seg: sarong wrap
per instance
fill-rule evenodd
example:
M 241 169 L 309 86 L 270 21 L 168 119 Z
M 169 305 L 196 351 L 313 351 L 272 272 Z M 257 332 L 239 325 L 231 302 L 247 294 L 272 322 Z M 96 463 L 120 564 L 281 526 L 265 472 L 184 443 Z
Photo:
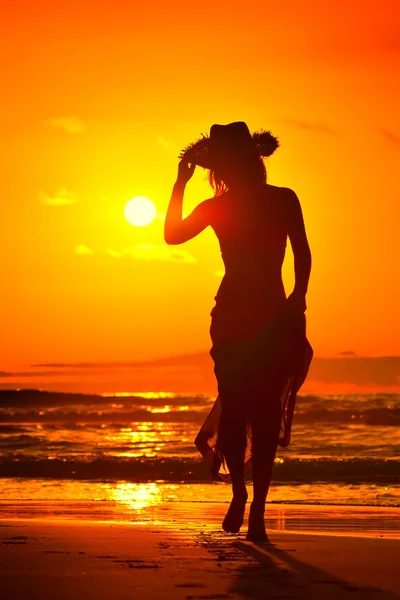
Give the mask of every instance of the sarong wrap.
M 223 403 L 237 402 L 235 409 L 246 423 L 247 443 L 245 462 L 245 475 L 251 471 L 251 431 L 247 409 L 246 393 L 257 381 L 257 389 L 262 392 L 257 394 L 257 402 L 268 402 L 268 391 L 279 382 L 281 413 L 281 423 L 279 441 L 279 446 L 285 449 L 290 443 L 292 423 L 297 393 L 305 381 L 313 355 L 313 350 L 306 336 L 306 315 L 295 312 L 287 302 L 271 321 L 255 336 L 250 339 L 231 340 L 214 342 L 210 352 L 214 362 L 214 369 L 218 385 L 218 396 L 209 414 L 196 437 L 195 444 L 204 458 L 211 466 L 211 472 L 213 480 L 229 482 L 230 478 L 220 448 L 218 433 Z

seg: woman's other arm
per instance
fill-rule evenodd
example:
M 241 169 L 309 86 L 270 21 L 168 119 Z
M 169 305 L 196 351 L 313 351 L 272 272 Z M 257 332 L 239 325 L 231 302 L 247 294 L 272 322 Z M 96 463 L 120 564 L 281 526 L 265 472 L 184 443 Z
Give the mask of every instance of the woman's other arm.
M 173 245 L 181 244 L 195 237 L 205 229 L 210 223 L 209 217 L 210 207 L 210 200 L 206 200 L 199 204 L 187 218 L 183 219 L 182 213 L 183 199 L 186 184 L 192 176 L 196 165 L 190 165 L 182 160 L 179 164 L 177 181 L 174 185 L 172 194 L 166 216 L 164 228 L 164 237 L 166 244 Z
M 310 248 L 308 243 L 302 211 L 299 200 L 295 192 L 290 189 L 286 189 L 287 225 L 288 234 L 291 244 L 294 257 L 295 283 L 294 289 L 288 300 L 294 304 L 296 308 L 304 312 L 307 308 L 305 299 L 307 292 L 311 269 L 312 260 Z

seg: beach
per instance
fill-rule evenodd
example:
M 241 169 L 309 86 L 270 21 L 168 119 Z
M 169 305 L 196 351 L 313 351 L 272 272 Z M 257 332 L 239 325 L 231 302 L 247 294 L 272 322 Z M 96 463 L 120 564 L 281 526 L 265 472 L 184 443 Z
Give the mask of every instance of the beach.
M 83 600 L 92 598 L 122 600 L 162 598 L 169 599 L 271 598 L 338 599 L 357 598 L 394 600 L 400 598 L 400 581 L 398 577 L 398 559 L 400 547 L 400 535 L 398 530 L 390 533 L 352 530 L 349 520 L 343 520 L 347 509 L 330 507 L 330 523 L 336 522 L 336 534 L 320 528 L 318 532 L 268 530 L 271 544 L 254 544 L 246 541 L 244 532 L 238 535 L 226 535 L 216 523 L 201 522 L 194 516 L 189 523 L 171 506 L 166 521 L 95 521 L 90 514 L 69 515 L 64 517 L 0 518 L 0 572 L 3 600 L 18 600 L 24 598 L 47 600 Z M 310 506 L 303 516 L 304 507 L 297 507 L 294 520 L 307 522 L 313 510 Z
M 162 393 L 111 395 L 66 395 L 31 391 L 1 394 L 0 444 L 3 452 L 0 462 L 0 568 L 2 600 L 36 599 L 175 599 L 266 598 L 342 599 L 349 598 L 400 599 L 397 568 L 400 545 L 400 495 L 397 420 L 400 404 L 399 394 L 299 396 L 290 448 L 278 451 L 266 511 L 266 522 L 271 544 L 259 545 L 246 542 L 247 515 L 240 535 L 226 535 L 220 527 L 231 498 L 230 485 L 211 481 L 209 466 L 201 459 L 192 441 L 214 402 L 214 397 Z

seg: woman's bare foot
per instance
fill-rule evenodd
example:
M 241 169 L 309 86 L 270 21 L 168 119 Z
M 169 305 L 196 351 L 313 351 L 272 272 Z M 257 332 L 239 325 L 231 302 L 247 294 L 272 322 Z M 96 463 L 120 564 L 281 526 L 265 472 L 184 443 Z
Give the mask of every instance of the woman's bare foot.
M 260 543 L 269 543 L 269 539 L 266 532 L 264 518 L 264 510 L 258 510 L 254 508 L 252 503 L 250 510 L 248 526 L 248 530 L 246 538 L 249 541 Z
M 238 491 L 235 491 L 230 505 L 226 515 L 222 524 L 224 531 L 228 533 L 238 533 L 243 523 L 245 508 L 248 496 L 247 491 L 245 485 L 243 485 L 243 488 Z

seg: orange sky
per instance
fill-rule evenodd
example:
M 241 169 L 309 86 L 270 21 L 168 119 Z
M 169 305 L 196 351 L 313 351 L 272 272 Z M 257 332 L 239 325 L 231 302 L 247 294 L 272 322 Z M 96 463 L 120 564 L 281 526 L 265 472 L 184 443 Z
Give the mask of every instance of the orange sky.
M 2 279 L 0 371 L 40 362 L 138 360 L 195 351 L 209 348 L 209 314 L 221 277 L 222 261 L 211 229 L 181 247 L 166 247 L 163 240 L 163 219 L 176 173 L 179 150 L 215 124 L 244 119 L 252 130 L 267 128 L 280 138 L 281 146 L 266 164 L 270 183 L 294 188 L 301 201 L 314 260 L 308 298 L 308 335 L 317 356 L 333 356 L 348 349 L 365 356 L 400 354 L 399 282 L 400 160 L 400 8 L 397 0 L 322 3 L 318 1 L 246 2 L 205 0 L 195 5 L 176 0 L 139 3 L 131 1 L 14 1 L 6 8 L 1 27 L 2 106 L 0 113 L 2 133 L 1 234 Z M 147 195 L 156 205 L 159 217 L 147 228 L 133 228 L 123 217 L 124 204 L 135 195 Z M 204 171 L 198 168 L 188 186 L 185 213 L 211 194 Z M 288 291 L 293 283 L 290 251 L 284 273 Z

